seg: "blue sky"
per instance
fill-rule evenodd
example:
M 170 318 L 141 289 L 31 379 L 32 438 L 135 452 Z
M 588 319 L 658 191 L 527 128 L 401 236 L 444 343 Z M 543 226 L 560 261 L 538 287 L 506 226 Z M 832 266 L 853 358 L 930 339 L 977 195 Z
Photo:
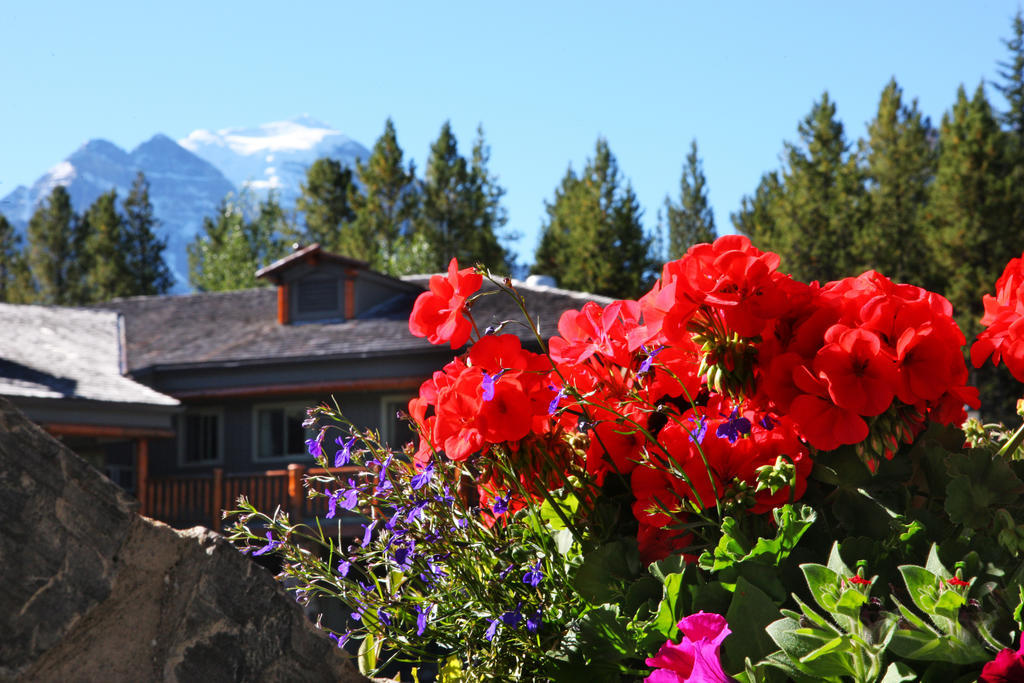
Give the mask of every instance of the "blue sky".
M 128 150 L 159 131 L 178 139 L 193 130 L 255 125 L 308 113 L 370 147 L 391 115 L 404 151 L 421 167 L 443 121 L 450 119 L 462 149 L 468 153 L 477 125 L 482 124 L 492 151 L 491 168 L 507 191 L 510 227 L 524 236 L 516 246 L 522 260 L 530 262 L 547 201 L 570 164 L 581 169 L 600 135 L 605 137 L 645 209 L 645 224 L 652 229 L 666 194 L 677 195 L 682 164 L 691 138 L 697 138 L 719 230 L 730 227 L 729 215 L 755 188 L 762 173 L 778 167 L 784 140 L 796 140 L 796 125 L 827 88 L 852 141 L 863 134 L 884 86 L 892 75 L 937 124 L 962 82 L 971 92 L 980 81 L 994 79 L 1017 1 L 847 2 L 468 2 L 201 2 L 145 3 L 20 2 L 4 6 L 0 32 L 0 196 L 36 178 L 90 138 L 106 138 Z M 1001 108 L 1003 100 L 990 88 L 991 99 Z

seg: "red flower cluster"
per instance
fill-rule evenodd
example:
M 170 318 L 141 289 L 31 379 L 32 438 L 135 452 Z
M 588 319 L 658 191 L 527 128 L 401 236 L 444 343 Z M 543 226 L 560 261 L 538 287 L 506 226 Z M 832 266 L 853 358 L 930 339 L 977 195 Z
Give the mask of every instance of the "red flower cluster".
M 409 322 L 410 331 L 416 336 L 425 337 L 433 344 L 441 344 L 450 343 L 451 348 L 459 348 L 467 342 L 472 330 L 472 324 L 465 311 L 466 300 L 481 287 L 483 277 L 471 268 L 460 270 L 454 257 L 450 262 L 447 277 L 439 275 L 432 276 L 429 284 L 430 290 L 420 295 L 416 300 Z
M 425 463 L 436 450 L 459 462 L 497 447 L 518 457 L 519 479 L 527 491 L 558 484 L 550 471 L 580 466 L 599 484 L 610 474 L 629 477 L 642 555 L 647 562 L 687 548 L 693 538 L 679 531 L 690 515 L 712 508 L 745 509 L 757 515 L 804 494 L 813 449 L 826 450 L 855 443 L 866 458 L 892 457 L 901 442 L 909 442 L 929 420 L 952 424 L 964 419 L 964 404 L 977 405 L 977 391 L 966 385 L 967 371 L 960 349 L 964 341 L 945 299 L 915 286 L 895 284 L 874 271 L 823 286 L 802 284 L 778 270 L 779 256 L 755 249 L 745 237 L 730 236 L 691 248 L 683 258 L 665 265 L 660 280 L 640 301 L 617 301 L 603 307 L 593 302 L 562 315 L 547 357 L 524 349 L 513 335 L 486 336 L 428 380 L 409 407 L 422 435 L 417 460 Z M 438 344 L 459 339 L 447 329 L 471 292 L 453 260 L 448 277 L 417 301 L 414 325 Z M 478 480 L 485 503 L 516 491 L 482 464 Z
M 996 284 L 996 296 L 984 295 L 983 300 L 985 311 L 981 321 L 987 329 L 980 334 L 971 349 L 971 359 L 975 367 L 981 367 L 990 356 L 994 365 L 1002 360 L 1015 378 L 1019 381 L 1024 381 L 1024 256 L 1010 261 Z

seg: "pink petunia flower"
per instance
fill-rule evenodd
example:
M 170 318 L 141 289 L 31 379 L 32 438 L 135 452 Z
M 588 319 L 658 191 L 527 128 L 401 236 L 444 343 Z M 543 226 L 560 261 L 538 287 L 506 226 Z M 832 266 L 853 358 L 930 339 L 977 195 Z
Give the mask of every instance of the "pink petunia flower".
M 720 659 L 720 648 L 723 641 L 731 632 L 724 617 L 718 614 L 701 612 L 683 618 L 677 625 L 683 633 L 683 640 L 678 645 L 669 640 L 661 647 L 655 656 L 646 660 L 648 666 L 659 667 L 645 679 L 645 683 L 727 683 L 734 680 L 723 671 Z

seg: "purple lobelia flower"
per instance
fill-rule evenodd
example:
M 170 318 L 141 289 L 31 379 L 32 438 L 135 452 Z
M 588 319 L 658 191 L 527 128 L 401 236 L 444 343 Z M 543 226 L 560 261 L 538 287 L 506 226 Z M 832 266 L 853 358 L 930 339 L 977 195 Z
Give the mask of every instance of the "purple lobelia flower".
M 521 611 L 522 603 L 520 600 L 514 609 L 514 610 L 506 612 L 500 617 L 503 624 L 511 628 L 516 628 L 521 622 L 523 618 Z
M 490 623 L 485 633 L 485 640 L 492 641 L 496 634 L 498 626 L 499 619 L 490 619 Z
M 560 402 L 566 395 L 566 391 L 563 386 L 558 392 L 554 398 L 550 402 L 548 406 L 548 414 L 553 415 L 556 411 Z M 555 389 L 554 385 L 549 385 L 549 389 L 553 390 Z
M 269 530 L 266 534 L 266 538 L 268 539 L 268 543 L 259 550 L 251 554 L 254 556 L 259 556 L 278 548 L 282 542 L 273 540 L 273 533 Z
M 325 434 L 321 431 L 316 437 L 304 440 L 305 441 L 309 454 L 316 458 L 322 457 L 322 441 Z
M 433 475 L 434 471 L 433 463 L 429 463 L 424 469 L 410 479 L 410 487 L 414 490 L 418 490 L 429 483 Z
M 727 438 L 730 443 L 735 443 L 742 435 L 751 434 L 751 424 L 748 418 L 739 416 L 738 409 L 734 409 L 731 414 L 724 423 L 717 428 L 716 435 L 720 438 Z
M 543 571 L 541 569 L 542 560 L 537 560 L 537 562 L 526 571 L 522 579 L 523 583 L 535 587 L 539 586 L 544 577 Z
M 493 376 L 484 371 L 483 372 L 483 378 L 481 386 L 482 392 L 481 397 L 484 402 L 493 400 L 495 389 L 494 384 L 496 380 L 500 375 L 500 373 Z
M 543 621 L 542 619 L 543 615 L 542 610 L 538 608 L 537 610 L 526 618 L 526 622 L 525 626 L 528 633 L 536 633 L 543 627 Z
M 341 447 L 336 453 L 334 463 L 334 467 L 341 467 L 347 465 L 351 462 L 351 449 L 357 437 L 353 436 L 344 441 L 341 437 L 336 438 L 335 443 Z
M 337 643 L 337 647 L 343 648 L 350 636 L 350 632 L 346 632 L 340 636 L 334 633 L 328 633 L 328 636 Z
M 364 533 L 361 545 L 364 547 L 368 546 L 370 542 L 372 537 L 372 533 L 377 523 L 377 520 L 375 520 L 370 523 L 365 525 L 361 525 L 362 528 L 364 528 Z
M 690 442 L 701 445 L 706 434 L 708 423 L 704 416 L 702 416 L 697 419 L 694 430 L 690 433 L 689 438 Z
M 433 606 L 428 604 L 429 605 L 417 605 L 416 609 L 417 619 L 416 617 L 417 628 L 416 635 L 421 636 L 424 634 Z
M 666 347 L 662 346 L 650 352 L 646 346 L 642 348 L 649 354 L 641 364 L 638 370 L 638 374 L 645 374 L 650 372 L 654 358 Z
M 510 494 L 504 497 L 496 496 L 491 507 L 492 512 L 496 517 L 505 514 L 508 510 L 508 505 L 510 497 Z
M 342 558 L 339 563 L 337 567 L 338 574 L 342 577 L 347 577 L 351 567 L 351 561 L 345 558 Z
M 392 625 L 392 620 L 390 614 L 382 608 L 377 609 L 377 615 L 380 622 L 389 627 Z

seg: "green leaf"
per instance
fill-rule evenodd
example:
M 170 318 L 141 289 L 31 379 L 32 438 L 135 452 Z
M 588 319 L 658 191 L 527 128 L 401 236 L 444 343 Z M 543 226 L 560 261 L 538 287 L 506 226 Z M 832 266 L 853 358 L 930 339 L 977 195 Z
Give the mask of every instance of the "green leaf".
M 378 641 L 372 634 L 367 633 L 362 641 L 358 650 L 357 658 L 357 662 L 360 673 L 367 675 L 373 673 L 376 668 L 378 656 L 383 641 Z
M 935 608 L 938 597 L 939 584 L 941 579 L 930 571 L 922 567 L 914 565 L 903 565 L 898 568 L 904 579 L 910 598 L 919 609 L 927 614 L 935 614 Z
M 675 637 L 678 633 L 677 623 L 683 616 L 679 601 L 682 592 L 683 574 L 679 573 L 666 576 L 663 587 L 663 596 L 654 623 L 654 628 L 660 633 L 671 639 Z
M 632 642 L 623 620 L 619 618 L 619 610 L 617 605 L 603 605 L 587 612 L 578 622 L 580 653 L 589 661 L 617 662 L 623 659 L 634 655 Z
M 881 680 L 881 683 L 902 683 L 906 681 L 917 681 L 917 676 L 916 672 L 906 664 L 901 662 L 894 662 L 890 664 Z
M 553 529 L 564 529 L 565 525 L 555 508 L 553 503 L 557 504 L 559 509 L 564 517 L 571 520 L 579 508 L 579 502 L 575 495 L 571 493 L 561 500 L 545 499 L 540 508 L 540 518 Z
M 816 564 L 803 564 L 799 566 L 803 572 L 809 589 L 817 604 L 827 612 L 834 612 L 839 597 L 840 575 L 828 567 Z
M 628 588 L 622 608 L 623 614 L 631 618 L 646 618 L 651 610 L 650 605 L 646 610 L 640 609 L 646 604 L 657 605 L 663 594 L 663 587 L 654 577 L 644 576 L 632 582 Z
M 557 551 L 562 555 L 567 555 L 572 548 L 574 541 L 573 533 L 567 528 L 564 527 L 553 532 L 552 536 L 555 542 Z
M 613 541 L 597 548 L 586 555 L 574 578 L 574 586 L 581 596 L 592 604 L 597 605 L 612 602 L 623 594 L 623 582 L 633 577 L 628 556 L 630 549 L 624 541 Z M 635 554 L 635 545 L 632 549 Z
M 758 661 L 777 648 L 766 631 L 767 626 L 779 618 L 780 614 L 778 607 L 764 592 L 741 576 L 737 582 L 729 609 L 725 616 L 733 632 L 723 643 L 723 657 L 729 670 L 739 670 L 746 656 Z
M 1013 504 L 1024 491 L 1024 484 L 1017 476 L 1007 461 L 977 449 L 949 458 L 950 472 L 954 475 L 946 490 L 945 508 L 952 522 L 977 529 L 984 528 L 990 521 L 992 513 L 988 508 Z

